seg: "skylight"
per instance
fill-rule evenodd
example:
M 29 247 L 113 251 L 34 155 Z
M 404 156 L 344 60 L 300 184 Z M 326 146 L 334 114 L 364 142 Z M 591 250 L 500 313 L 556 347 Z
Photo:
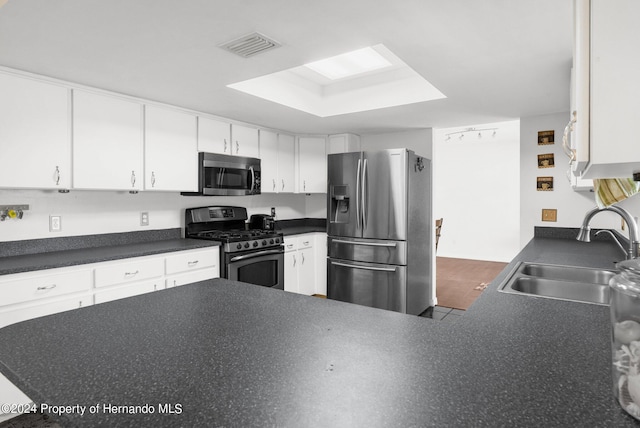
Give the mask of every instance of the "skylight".
M 361 49 L 317 61 L 306 64 L 304 66 L 332 80 L 340 79 L 388 67 L 392 65 L 388 60 L 371 47 Z
M 443 93 L 384 46 L 380 44 L 285 70 L 228 85 L 227 87 L 321 117 L 326 117 L 360 112 L 446 98 Z

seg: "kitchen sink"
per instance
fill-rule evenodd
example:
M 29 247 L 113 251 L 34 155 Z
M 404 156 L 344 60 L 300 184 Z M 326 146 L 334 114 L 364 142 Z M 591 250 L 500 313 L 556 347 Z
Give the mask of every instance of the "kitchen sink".
M 498 288 L 500 292 L 530 296 L 556 299 L 595 304 L 609 305 L 609 281 L 617 272 L 613 270 L 533 263 L 520 262 Z

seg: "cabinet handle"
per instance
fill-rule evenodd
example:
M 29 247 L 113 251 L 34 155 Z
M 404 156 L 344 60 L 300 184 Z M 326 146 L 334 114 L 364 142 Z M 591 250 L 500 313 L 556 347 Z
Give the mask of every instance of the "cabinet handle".
M 275 192 L 276 188 L 276 182 L 274 178 L 273 180 L 273 189 Z
M 78 306 L 78 308 L 82 308 L 83 306 L 83 302 L 84 301 L 80 300 Z
M 151 181 L 152 187 L 155 187 L 156 177 L 155 179 L 155 174 L 152 170 L 151 177 Z
M 236 141 L 236 154 L 240 153 L 239 152 L 239 143 L 237 139 Z
M 303 180 L 303 190 L 306 191 L 306 180 Z
M 577 112 L 573 110 L 571 119 L 566 126 L 564 130 L 562 142 L 562 148 L 564 152 L 569 158 L 569 165 L 576 159 L 576 151 L 570 147 L 568 142 L 569 134 L 573 130 L 573 126 L 577 121 Z
M 304 253 L 301 253 L 302 260 L 302 264 L 306 263 L 305 262 L 305 260 Z
M 188 267 L 192 267 L 197 265 L 199 261 L 200 260 L 197 260 L 193 261 L 189 261 L 188 263 Z
M 50 290 L 56 288 L 57 285 L 56 284 L 52 284 L 50 285 L 43 286 L 39 286 L 38 285 L 37 290 Z
M 125 272 L 124 274 L 125 278 L 134 276 L 138 274 L 139 272 L 139 270 L 134 271 L 136 272 Z
M 131 184 L 133 188 L 135 185 L 136 180 L 135 171 L 132 171 L 131 178 Z
M 228 144 L 226 139 L 224 139 L 224 148 L 223 153 L 226 153 L 227 149 L 227 146 Z
M 59 185 L 60 180 L 61 176 L 60 175 L 60 171 L 58 166 L 55 167 L 54 177 L 55 185 Z
M 303 245 L 308 246 L 310 242 L 311 241 L 303 241 Z
M 285 188 L 285 184 L 283 179 L 281 179 L 282 185 L 282 190 L 286 189 Z
M 293 255 L 293 267 L 296 267 L 297 262 L 296 257 L 297 256 Z

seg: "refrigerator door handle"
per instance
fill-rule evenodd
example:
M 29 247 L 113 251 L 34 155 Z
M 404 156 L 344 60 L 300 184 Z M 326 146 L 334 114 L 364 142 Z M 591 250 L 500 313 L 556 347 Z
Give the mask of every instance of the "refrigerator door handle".
M 356 230 L 360 229 L 360 222 L 361 218 L 360 209 L 360 204 L 361 170 L 361 159 L 358 159 L 357 172 L 356 178 L 357 182 L 356 183 Z
M 366 227 L 367 223 L 367 208 L 366 199 L 368 189 L 367 188 L 368 185 L 367 180 L 367 159 L 365 159 L 364 164 L 362 178 L 362 225 L 363 231 Z
M 346 241 L 348 240 L 333 239 L 331 242 L 354 245 L 372 246 L 381 247 L 397 247 L 397 243 L 395 242 L 384 243 L 364 242 Z
M 376 271 L 392 272 L 396 272 L 397 268 L 395 267 L 386 268 L 380 267 L 374 267 L 355 265 L 332 261 L 330 262 L 332 265 L 351 268 L 367 270 Z

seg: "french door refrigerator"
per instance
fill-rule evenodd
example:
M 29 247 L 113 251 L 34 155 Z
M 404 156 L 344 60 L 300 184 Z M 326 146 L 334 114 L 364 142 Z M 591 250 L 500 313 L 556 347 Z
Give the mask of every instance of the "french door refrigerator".
M 431 161 L 407 149 L 384 150 L 332 154 L 328 156 L 327 229 L 328 235 L 327 298 L 415 315 L 434 305 L 433 266 L 431 195 Z

